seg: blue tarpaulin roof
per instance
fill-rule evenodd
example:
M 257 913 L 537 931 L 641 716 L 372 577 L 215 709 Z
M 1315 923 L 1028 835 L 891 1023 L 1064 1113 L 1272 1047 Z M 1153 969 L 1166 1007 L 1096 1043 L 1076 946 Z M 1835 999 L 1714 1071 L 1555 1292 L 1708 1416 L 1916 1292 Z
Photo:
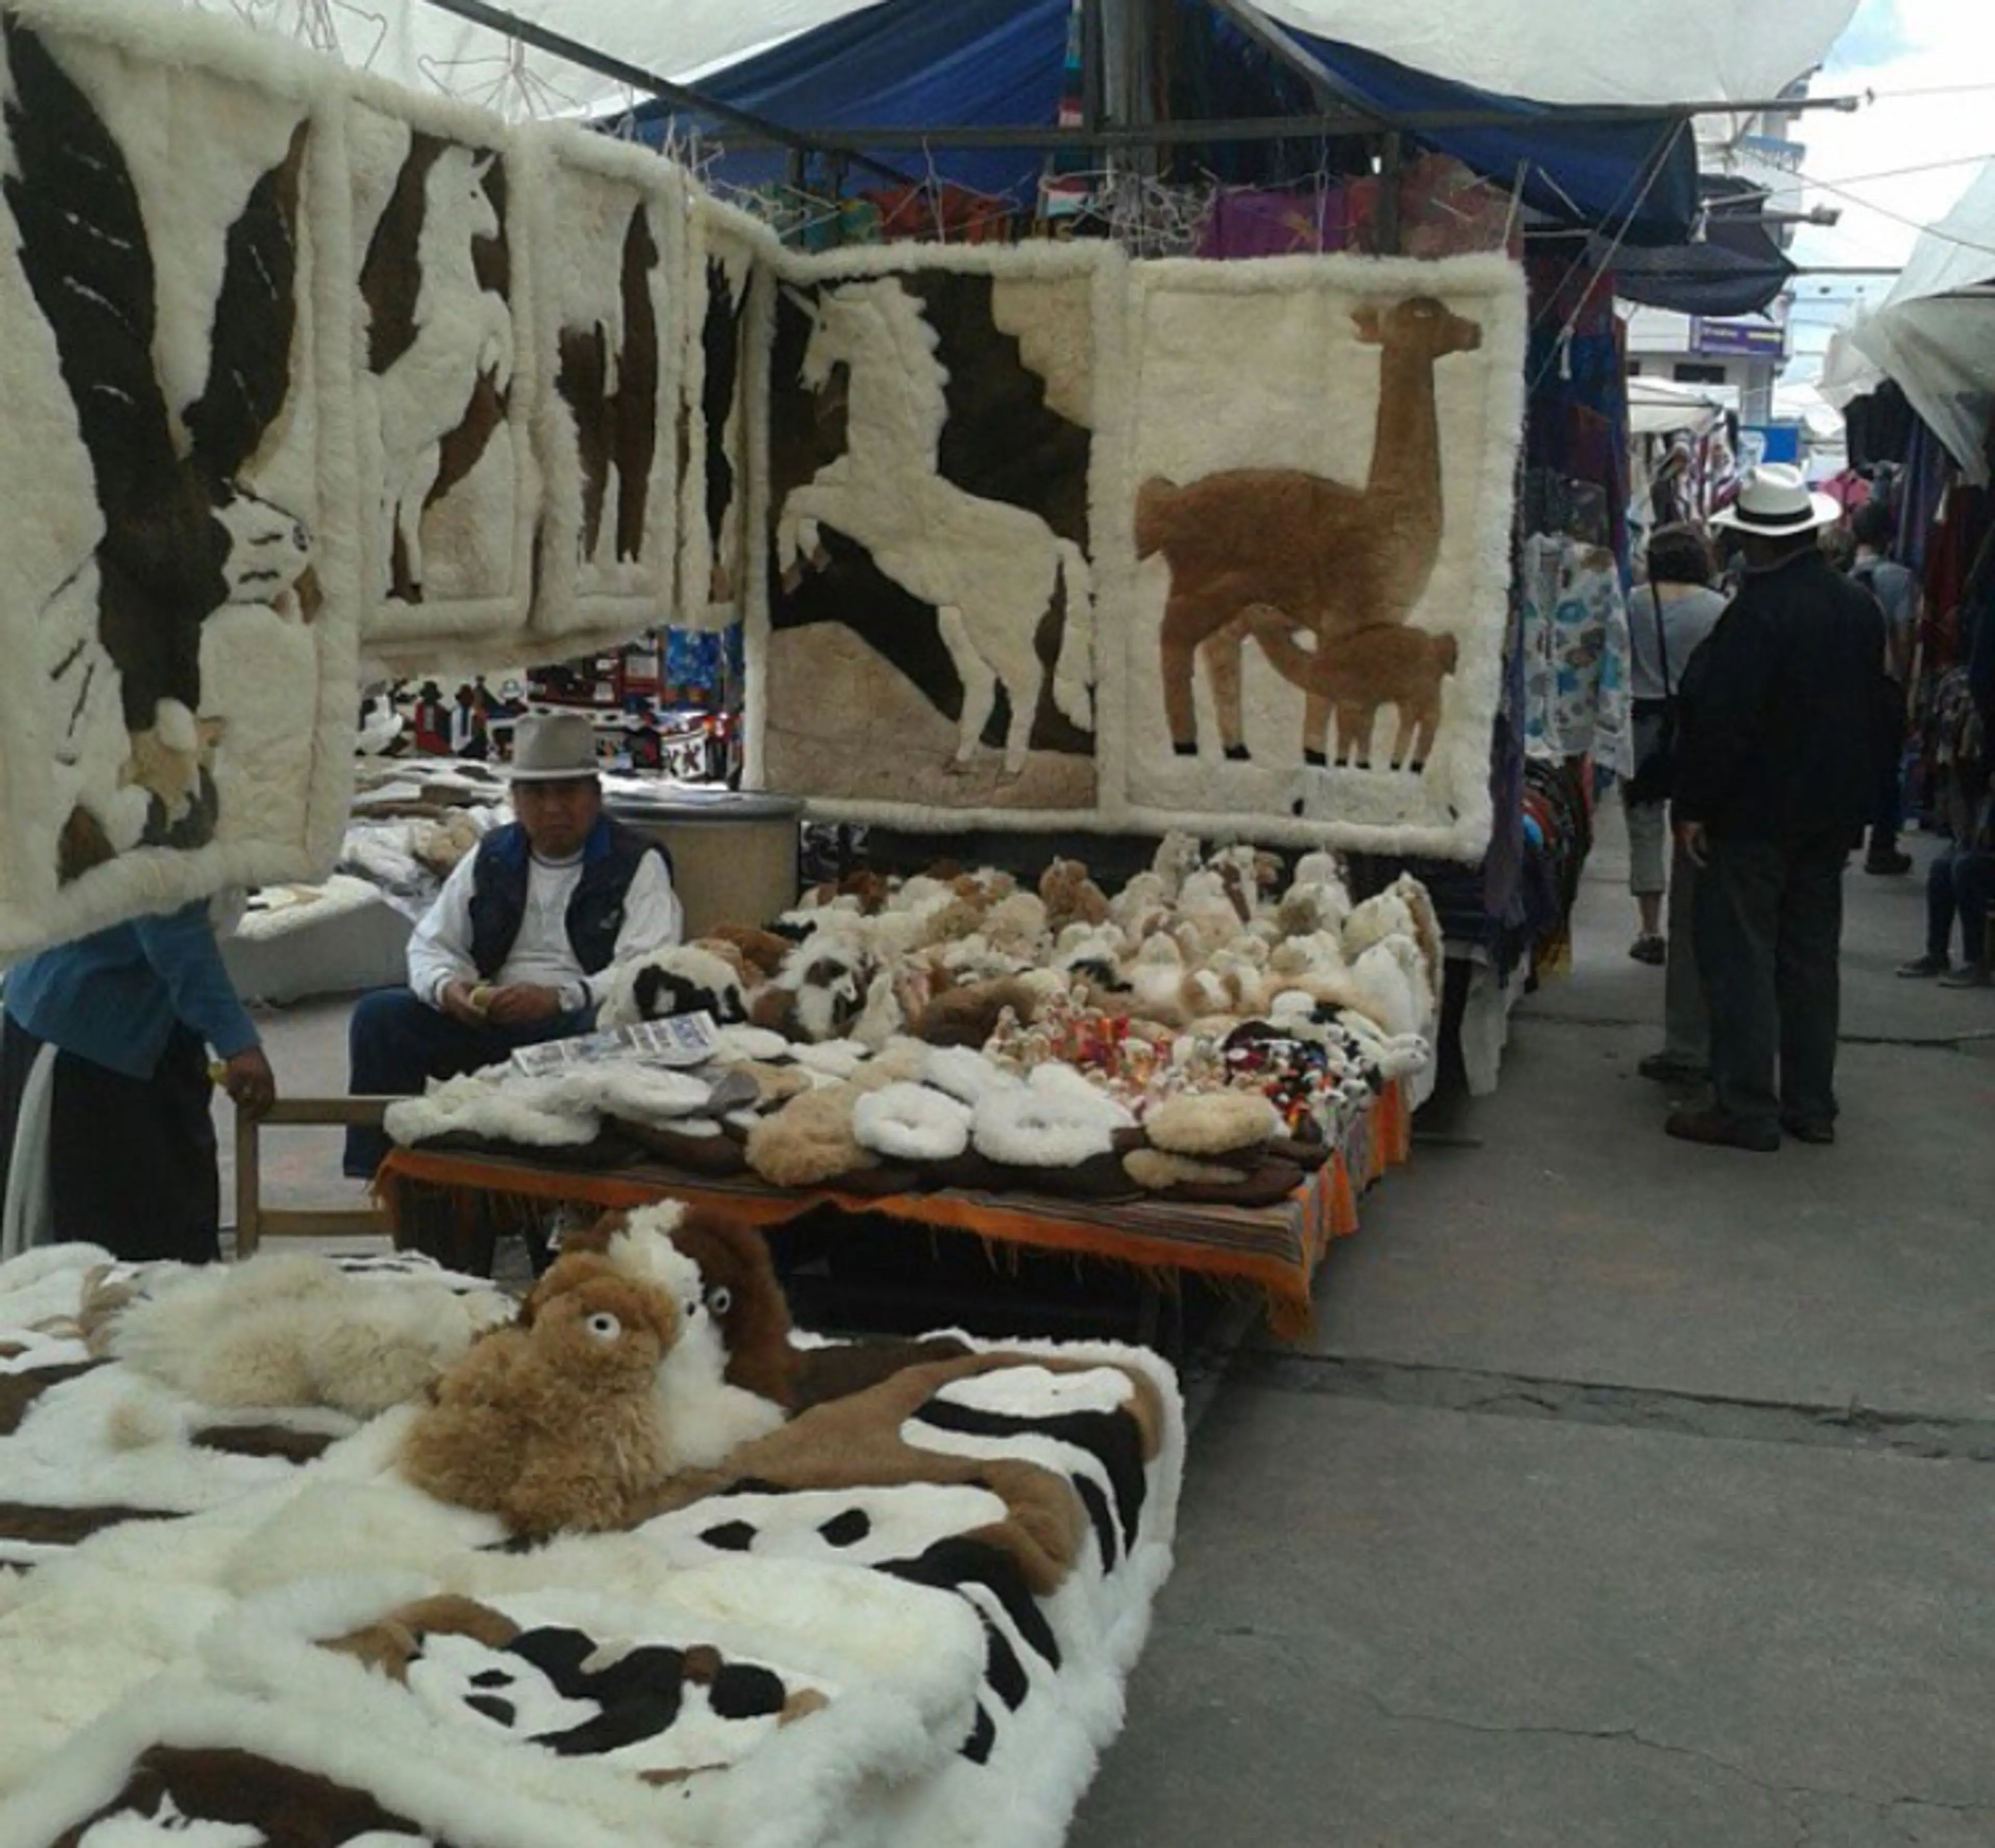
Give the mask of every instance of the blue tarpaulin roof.
M 966 128 L 1052 125 L 1061 100 L 1072 9 L 1068 0 L 884 0 L 700 80 L 698 87 L 713 98 L 807 133 L 866 126 Z M 1496 95 L 1420 73 L 1369 52 L 1292 31 L 1352 105 L 1389 119 L 1436 112 L 1492 111 L 1506 118 L 1497 125 L 1422 129 L 1414 136 L 1506 186 L 1523 177 L 1526 202 L 1564 223 L 1603 228 L 1635 243 L 1674 243 L 1688 236 L 1697 210 L 1695 147 L 1684 119 L 1660 112 L 1607 122 L 1571 120 L 1569 110 Z M 1196 74 L 1201 86 L 1235 108 L 1258 97 L 1258 114 L 1296 113 L 1298 80 L 1248 42 L 1231 22 L 1199 4 L 1189 9 L 1200 21 L 1179 57 L 1204 66 Z M 1044 150 L 1015 149 L 877 151 L 879 160 L 919 178 L 929 173 L 979 190 L 1027 196 L 1046 163 Z M 728 154 L 720 176 L 739 185 L 782 177 L 784 154 Z M 639 113 L 640 132 L 661 133 L 672 111 L 661 105 Z M 725 146 L 726 129 L 705 124 Z

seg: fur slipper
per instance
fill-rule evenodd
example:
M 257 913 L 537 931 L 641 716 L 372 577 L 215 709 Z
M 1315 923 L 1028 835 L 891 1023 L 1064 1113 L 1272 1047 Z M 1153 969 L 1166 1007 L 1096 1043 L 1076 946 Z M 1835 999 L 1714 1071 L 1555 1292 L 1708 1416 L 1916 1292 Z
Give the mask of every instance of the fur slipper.
M 484 1143 L 542 1149 L 576 1148 L 592 1142 L 600 1131 L 600 1118 L 596 1111 L 560 1091 L 558 1080 L 493 1078 L 474 1073 L 431 1083 L 422 1097 L 390 1103 L 385 1114 L 385 1130 L 391 1140 L 403 1147 L 435 1143 L 448 1137 L 467 1137 Z
M 869 1049 L 854 1040 L 829 1040 L 820 1042 L 798 1044 L 791 1049 L 798 1063 L 809 1071 L 836 1079 L 850 1078 L 869 1058 Z
M 1280 1132 L 1282 1126 L 1278 1113 L 1266 1098 L 1246 1092 L 1224 1091 L 1174 1098 L 1150 1113 L 1143 1124 L 1150 1142 L 1160 1150 L 1196 1157 L 1209 1157 L 1262 1145 Z
M 725 1063 L 781 1060 L 791 1057 L 795 1049 L 791 1043 L 779 1033 L 744 1023 L 722 1027 L 716 1033 L 716 1061 Z
M 1070 1100 L 1024 1088 L 988 1094 L 973 1107 L 973 1141 L 978 1153 L 1008 1167 L 1069 1169 L 1114 1151 L 1113 1126 L 1095 1111 L 1074 1109 Z
M 741 1174 L 748 1165 L 740 1142 L 719 1123 L 708 1119 L 682 1119 L 668 1126 L 617 1119 L 615 1127 L 650 1158 L 702 1176 L 724 1177 Z
M 550 1077 L 552 1097 L 581 1109 L 617 1118 L 658 1124 L 706 1112 L 712 1106 L 713 1088 L 706 1080 L 681 1072 L 621 1061 L 584 1066 Z M 749 1101 L 743 1095 L 736 1102 Z
M 1253 1209 L 1271 1207 L 1286 1201 L 1303 1182 L 1303 1171 L 1288 1162 L 1263 1161 L 1248 1172 L 1223 1164 L 1205 1163 L 1156 1150 L 1133 1151 L 1122 1158 L 1124 1169 L 1133 1179 L 1141 1176 L 1145 1191 L 1157 1199 L 1173 1203 L 1224 1205 Z
M 969 1145 L 972 1113 L 970 1107 L 929 1086 L 899 1082 L 858 1099 L 853 1111 L 853 1133 L 860 1146 L 894 1160 L 921 1164 L 947 1161 L 961 1154 Z
M 1073 1066 L 1060 1061 L 1049 1061 L 1033 1068 L 1028 1082 L 1032 1092 L 1076 1117 L 1103 1123 L 1111 1130 L 1128 1130 L 1137 1127 L 1137 1119 L 1131 1111 Z
M 874 1164 L 877 1157 L 856 1141 L 853 1119 L 856 1095 L 847 1086 L 830 1085 L 792 1099 L 775 1113 L 757 1122 L 747 1137 L 747 1157 L 750 1167 L 766 1181 L 779 1187 L 802 1188 L 826 1185 Z
M 965 1047 L 937 1047 L 929 1052 L 922 1075 L 925 1082 L 973 1106 L 988 1095 L 1022 1089 L 1021 1082 L 980 1052 Z

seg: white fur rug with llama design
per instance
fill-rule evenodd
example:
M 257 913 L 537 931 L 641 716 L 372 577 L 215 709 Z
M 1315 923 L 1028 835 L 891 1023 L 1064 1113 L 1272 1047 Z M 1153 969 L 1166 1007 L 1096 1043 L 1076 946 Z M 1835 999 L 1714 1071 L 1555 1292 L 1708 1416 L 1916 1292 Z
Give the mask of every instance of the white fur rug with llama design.
M 629 636 L 655 623 L 675 595 L 679 391 L 685 319 L 686 190 L 682 170 L 650 150 L 577 129 L 550 127 L 525 144 L 522 156 L 538 272 L 539 351 L 548 358 L 537 429 L 546 502 L 533 626 L 549 642 L 581 632 Z
M 1131 301 L 1133 389 L 1124 403 L 1131 499 L 1104 527 L 1104 570 L 1125 620 L 1114 643 L 1122 694 L 1108 741 L 1134 826 L 1221 831 L 1252 820 L 1257 838 L 1474 859 L 1490 834 L 1489 756 L 1507 614 L 1513 470 L 1521 431 L 1526 307 L 1520 271 L 1500 257 L 1420 262 L 1296 258 L 1221 263 L 1173 261 L 1135 265 Z

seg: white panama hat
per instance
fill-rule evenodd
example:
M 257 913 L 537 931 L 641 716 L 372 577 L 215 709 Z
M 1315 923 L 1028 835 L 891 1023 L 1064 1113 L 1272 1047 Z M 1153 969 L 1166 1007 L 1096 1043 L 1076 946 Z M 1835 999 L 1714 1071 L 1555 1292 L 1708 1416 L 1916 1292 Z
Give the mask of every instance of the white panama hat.
M 1790 465 L 1768 463 L 1747 471 L 1734 502 L 1712 516 L 1712 526 L 1771 537 L 1792 536 L 1836 522 L 1843 509 L 1832 496 L 1809 491 L 1801 469 Z
M 512 758 L 507 770 L 510 780 L 516 783 L 576 779 L 598 775 L 595 728 L 586 715 L 579 713 L 527 714 L 519 719 L 514 729 Z

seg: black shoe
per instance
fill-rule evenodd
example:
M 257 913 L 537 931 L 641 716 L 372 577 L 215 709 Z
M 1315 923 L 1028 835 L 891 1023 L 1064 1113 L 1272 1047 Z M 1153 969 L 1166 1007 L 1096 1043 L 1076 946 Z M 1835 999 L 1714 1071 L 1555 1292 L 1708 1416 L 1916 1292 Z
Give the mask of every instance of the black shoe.
M 1644 1079 L 1662 1083 L 1699 1083 L 1708 1078 L 1708 1068 L 1704 1065 L 1667 1051 L 1645 1056 L 1638 1062 L 1637 1072 Z
M 1648 965 L 1661 966 L 1667 960 L 1667 940 L 1660 934 L 1646 933 L 1637 936 L 1631 945 L 1629 953 L 1632 958 Z
M 1986 964 L 1969 963 L 1939 976 L 1938 986 L 1951 989 L 1974 989 L 1995 986 L 1995 971 Z
M 1909 854 L 1894 849 L 1882 854 L 1874 853 L 1867 855 L 1863 863 L 1863 871 L 1867 874 L 1886 876 L 1901 876 L 1909 873 L 1912 869 L 1913 859 Z
M 1679 1110 L 1672 1113 L 1665 1123 L 1665 1133 L 1674 1138 L 1709 1146 L 1729 1147 L 1753 1152 L 1777 1152 L 1782 1140 L 1775 1124 L 1736 1118 L 1712 1109 Z
M 1789 1137 L 1802 1143 L 1818 1146 L 1834 1145 L 1837 1139 L 1833 1121 L 1783 1115 L 1780 1126 Z
M 1946 974 L 1952 966 L 1946 955 L 1928 952 L 1897 967 L 1895 972 L 1899 978 L 1914 979 L 1931 979 Z

